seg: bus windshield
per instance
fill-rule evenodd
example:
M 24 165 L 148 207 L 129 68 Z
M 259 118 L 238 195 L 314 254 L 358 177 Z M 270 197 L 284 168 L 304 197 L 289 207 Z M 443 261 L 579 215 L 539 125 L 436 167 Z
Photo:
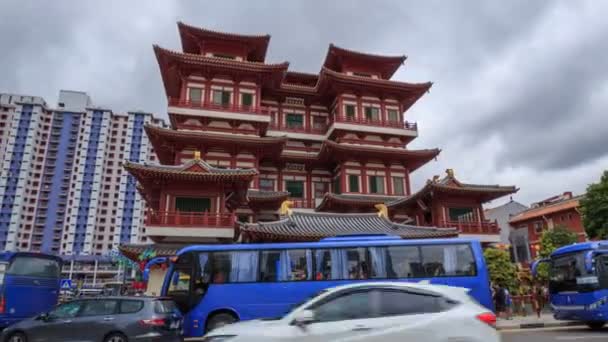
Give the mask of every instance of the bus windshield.
M 6 273 L 7 275 L 16 276 L 25 276 L 45 278 L 60 278 L 60 264 L 55 260 L 51 259 L 26 256 L 18 256 L 13 259 Z
M 588 251 L 583 251 L 560 256 L 554 257 L 551 262 L 549 289 L 551 293 L 568 292 L 581 292 L 592 291 L 598 287 L 598 278 L 596 274 L 592 274 L 587 271 L 585 267 L 585 255 Z

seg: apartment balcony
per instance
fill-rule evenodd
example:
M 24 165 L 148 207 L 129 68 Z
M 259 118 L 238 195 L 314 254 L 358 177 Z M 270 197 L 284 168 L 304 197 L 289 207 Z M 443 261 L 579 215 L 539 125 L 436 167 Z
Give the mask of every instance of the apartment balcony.
M 169 113 L 216 118 L 226 119 L 225 113 L 228 112 L 235 114 L 230 117 L 233 118 L 247 121 L 264 122 L 270 122 L 270 117 L 268 108 L 263 106 L 249 106 L 234 104 L 218 104 L 211 102 L 192 101 L 173 98 L 169 98 L 168 102 L 169 108 Z
M 480 222 L 476 221 L 440 221 L 436 226 L 444 228 L 458 228 L 461 237 L 473 237 L 478 238 L 482 242 L 500 242 L 500 229 L 496 221 L 484 221 Z
M 184 212 L 159 211 L 150 213 L 146 216 L 146 233 L 152 240 L 168 242 L 213 242 L 219 239 L 232 239 L 234 236 L 234 230 L 236 219 L 235 215 L 230 213 Z

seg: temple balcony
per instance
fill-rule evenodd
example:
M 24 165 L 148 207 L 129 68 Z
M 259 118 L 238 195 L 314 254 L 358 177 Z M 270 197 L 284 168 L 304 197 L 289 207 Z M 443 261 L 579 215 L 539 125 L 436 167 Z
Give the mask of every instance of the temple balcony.
M 174 242 L 217 242 L 223 239 L 233 239 L 236 216 L 232 213 L 185 212 L 173 211 L 159 211 L 147 213 L 146 221 L 146 235 L 155 241 Z
M 263 106 L 245 105 L 241 105 L 233 103 L 219 104 L 208 101 L 192 101 L 176 98 L 168 98 L 168 110 L 169 114 L 177 114 L 186 115 L 207 117 L 211 118 L 226 119 L 226 113 L 232 113 L 229 118 L 247 121 L 270 123 L 270 113 L 267 107 Z
M 368 119 L 364 117 L 352 116 L 336 115 L 330 125 L 330 134 L 335 130 L 353 131 L 371 133 L 391 135 L 406 137 L 409 140 L 416 138 L 418 135 L 418 128 L 417 123 L 412 122 L 408 122 L 373 119 Z
M 469 237 L 478 238 L 482 242 L 500 242 L 500 229 L 496 221 L 439 221 L 436 225 L 437 227 L 446 228 L 458 228 L 461 237 Z
M 324 135 L 327 133 L 329 126 L 327 125 L 321 125 L 319 124 L 311 126 L 291 126 L 284 124 L 280 125 L 276 122 L 270 122 L 269 130 L 279 131 L 283 132 L 300 133 L 309 134 Z

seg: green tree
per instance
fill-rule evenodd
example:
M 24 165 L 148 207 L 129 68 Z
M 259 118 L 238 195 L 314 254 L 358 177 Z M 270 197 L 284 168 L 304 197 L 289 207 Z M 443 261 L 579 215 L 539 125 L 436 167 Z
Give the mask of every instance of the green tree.
M 568 227 L 562 225 L 558 225 L 551 230 L 546 230 L 541 234 L 539 256 L 542 258 L 548 258 L 554 250 L 560 247 L 577 242 L 577 234 L 568 229 Z M 548 270 L 549 272 L 549 266 L 546 262 L 538 266 L 537 279 L 538 279 L 544 282 L 548 281 L 549 277 Z
M 515 265 L 511 262 L 509 252 L 505 250 L 494 248 L 488 248 L 484 250 L 484 255 L 492 283 L 496 285 L 500 285 L 508 288 L 511 293 L 514 294 L 518 292 L 517 270 Z
M 590 184 L 587 188 L 586 196 L 580 200 L 581 211 L 583 218 L 583 223 L 587 235 L 591 238 L 597 238 L 604 239 L 608 238 L 608 170 L 606 170 L 598 183 Z

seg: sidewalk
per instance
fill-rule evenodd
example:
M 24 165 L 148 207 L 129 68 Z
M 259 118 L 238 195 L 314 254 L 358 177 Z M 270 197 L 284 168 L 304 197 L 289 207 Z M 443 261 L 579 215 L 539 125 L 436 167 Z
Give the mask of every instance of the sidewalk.
M 502 318 L 497 320 L 497 327 L 499 330 L 520 329 L 540 328 L 553 327 L 563 327 L 568 326 L 585 325 L 581 322 L 565 321 L 559 321 L 554 319 L 552 314 L 548 313 L 543 313 L 539 319 L 536 315 L 523 317 L 521 316 L 517 316 L 510 320 L 502 319 Z

